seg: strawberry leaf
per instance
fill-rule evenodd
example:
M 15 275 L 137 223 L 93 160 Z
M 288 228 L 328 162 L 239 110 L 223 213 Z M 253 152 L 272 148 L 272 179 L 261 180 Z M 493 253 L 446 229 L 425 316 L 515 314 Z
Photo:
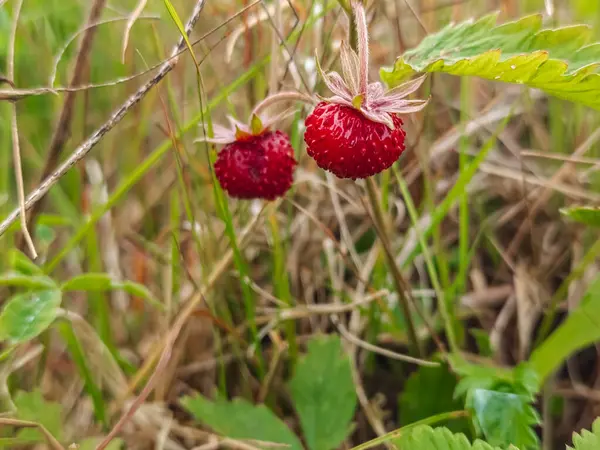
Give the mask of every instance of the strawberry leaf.
M 354 414 L 357 401 L 349 359 L 343 352 L 339 337 L 335 336 L 313 338 L 308 344 L 308 354 L 299 361 L 295 375 L 291 381 L 289 386 L 308 446 L 312 450 L 329 450 L 338 448 L 340 444 L 348 435 L 351 430 L 350 423 Z
M 436 367 L 421 367 L 409 377 L 399 400 L 399 414 L 401 426 L 405 426 L 418 421 L 438 414 L 462 409 L 464 404 L 453 396 L 457 381 L 456 376 L 450 373 L 446 364 Z M 464 419 L 449 421 L 446 425 L 451 431 L 462 432 L 468 430 Z
M 539 448 L 538 437 L 532 427 L 540 423 L 540 418 L 536 411 L 530 403 L 530 397 L 509 392 L 503 392 L 481 389 L 473 390 L 468 406 L 474 410 L 477 424 L 490 445 L 505 447 L 512 444 L 522 450 Z
M 221 435 L 235 439 L 264 441 L 270 443 L 263 446 L 253 443 L 253 447 L 264 448 L 272 448 L 273 443 L 283 444 L 290 450 L 303 450 L 301 443 L 285 423 L 278 418 L 273 412 L 264 405 L 254 405 L 243 399 L 235 399 L 231 402 L 221 399 L 212 402 L 200 395 L 192 397 L 184 397 L 181 401 L 182 405 L 192 414 L 197 421 L 208 426 Z
M 0 316 L 0 340 L 6 340 L 13 344 L 24 342 L 34 338 L 47 329 L 57 317 L 62 298 L 60 289 L 49 289 L 47 290 L 34 291 L 15 295 L 5 305 Z
M 392 440 L 391 445 L 397 449 L 406 450 L 449 450 L 500 450 L 480 440 L 471 443 L 464 434 L 460 433 L 453 434 L 451 431 L 444 427 L 432 428 L 428 426 L 418 426 L 400 434 L 398 438 Z
M 573 447 L 567 445 L 567 449 L 572 450 L 596 450 L 600 448 L 600 418 L 594 421 L 591 432 L 587 430 L 582 430 L 581 433 L 573 433 Z
M 600 62 L 600 43 L 589 44 L 592 34 L 589 26 L 577 25 L 555 29 L 542 29 L 542 18 L 540 14 L 528 16 L 513 22 L 497 25 L 497 14 L 492 14 L 475 21 L 467 21 L 457 24 L 450 24 L 438 32 L 428 36 L 415 48 L 408 51 L 397 60 L 393 68 L 382 68 L 380 73 L 381 79 L 391 87 L 398 85 L 416 72 L 442 72 L 462 76 L 474 76 L 502 82 L 521 84 L 540 89 L 553 96 L 600 109 L 600 87 L 600 76 L 597 72 Z

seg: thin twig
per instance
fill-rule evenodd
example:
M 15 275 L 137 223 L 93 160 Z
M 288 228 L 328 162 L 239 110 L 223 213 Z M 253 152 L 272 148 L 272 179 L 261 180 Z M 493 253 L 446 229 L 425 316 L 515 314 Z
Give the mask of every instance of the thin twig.
M 29 421 L 10 418 L 0 418 L 0 425 L 4 425 L 25 428 L 36 428 L 40 430 L 48 442 L 49 446 L 54 450 L 64 450 L 64 448 L 52 434 L 41 424 L 35 422 Z M 19 2 L 22 3 L 22 0 Z
M 25 205 L 25 197 L 23 175 L 21 160 L 16 104 L 11 104 L 11 129 L 13 157 L 19 207 L 22 234 L 32 255 L 33 259 L 37 259 L 37 253 L 27 226 L 27 215 Z M 15 77 L 14 68 L 15 44 L 19 18 L 23 0 L 18 0 L 15 7 L 13 24 L 10 37 L 8 54 L 7 69 L 7 73 L 8 79 L 14 81 Z
M 149 91 L 156 85 L 174 68 L 178 61 L 178 58 L 173 58 L 164 63 L 156 74 L 145 84 L 141 87 L 122 104 L 111 116 L 105 123 L 94 132 L 79 146 L 75 150 L 71 155 L 28 196 L 25 202 L 25 208 L 28 210 L 38 203 L 58 180 L 76 164 L 86 156 L 89 152 L 103 137 L 108 132 L 118 124 L 122 119 L 136 104 L 140 102 Z M 206 0 L 199 0 L 193 13 L 191 19 L 187 24 L 185 28 L 186 33 L 189 33 L 195 24 L 204 5 Z M 18 217 L 19 210 L 12 212 L 0 225 L 0 237 Z M 172 54 L 174 55 L 184 48 L 185 43 L 182 37 L 174 48 Z

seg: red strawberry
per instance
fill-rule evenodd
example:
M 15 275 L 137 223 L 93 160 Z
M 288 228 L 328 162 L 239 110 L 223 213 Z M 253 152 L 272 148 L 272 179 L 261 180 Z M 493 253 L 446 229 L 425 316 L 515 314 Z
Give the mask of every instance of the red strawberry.
M 248 123 L 242 123 L 231 116 L 227 116 L 231 124 L 230 128 L 217 124 L 213 124 L 214 135 L 209 137 L 206 132 L 196 141 L 204 141 L 224 145 L 214 166 L 216 177 L 222 187 L 230 196 L 242 199 L 251 199 L 260 198 L 272 200 L 285 194 L 293 182 L 293 172 L 297 164 L 289 138 L 285 133 L 278 131 L 271 131 L 270 126 L 292 113 L 290 110 L 275 116 L 260 114 L 266 109 L 280 102 L 293 100 L 307 102 L 313 102 L 312 98 L 296 92 L 280 92 L 266 98 L 254 107 Z
M 417 90 L 424 80 L 424 76 L 408 82 L 386 92 L 382 84 L 378 82 L 368 83 L 368 33 L 364 7 L 361 1 L 352 1 L 358 38 L 358 54 L 346 44 L 342 44 L 340 55 L 343 77 L 336 72 L 323 73 L 317 60 L 317 68 L 325 83 L 334 95 L 318 104 L 305 121 L 306 129 L 304 139 L 307 145 L 307 151 L 320 167 L 330 171 L 341 178 L 366 178 L 389 168 L 400 156 L 404 149 L 405 133 L 402 128 L 403 121 L 396 114 L 416 112 L 424 108 L 428 101 L 423 100 L 406 100 L 407 96 Z
M 261 198 L 271 200 L 284 195 L 290 187 L 293 181 L 293 172 L 297 163 L 293 156 L 294 152 L 287 135 L 279 131 L 275 131 L 239 139 L 227 145 L 222 149 L 214 166 L 216 176 L 222 187 L 230 196 L 243 199 Z
M 334 103 L 321 102 L 307 118 L 304 139 L 307 145 L 307 153 L 315 160 L 319 167 L 330 171 L 340 178 L 365 178 L 378 173 L 390 167 L 400 156 L 404 149 L 405 133 L 402 128 L 402 120 L 395 115 L 391 115 L 395 129 L 391 130 L 384 124 L 370 120 L 354 108 Z

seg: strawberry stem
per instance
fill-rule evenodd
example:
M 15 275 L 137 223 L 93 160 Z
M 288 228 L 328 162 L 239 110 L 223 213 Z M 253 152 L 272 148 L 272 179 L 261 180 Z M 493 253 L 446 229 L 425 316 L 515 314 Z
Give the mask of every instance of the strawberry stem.
M 350 24 L 356 28 L 356 42 L 359 61 L 359 94 L 363 94 L 367 103 L 368 100 L 367 95 L 369 60 L 369 47 L 368 30 L 365 11 L 362 1 L 354 0 L 352 4 L 354 12 L 354 24 Z
M 263 100 L 257 104 L 252 112 L 252 115 L 259 115 L 263 111 L 269 107 L 279 102 L 286 101 L 300 101 L 306 103 L 315 103 L 311 96 L 297 92 L 291 91 L 284 91 L 267 97 Z
M 404 278 L 396 262 L 392 251 L 383 209 L 380 203 L 376 184 L 372 176 L 365 180 L 370 205 L 373 213 L 372 218 L 376 232 L 383 247 L 388 267 L 391 273 L 406 323 L 410 350 L 412 354 L 421 357 L 424 353 L 417 335 L 411 309 L 411 302 L 409 298 L 410 287 Z M 368 32 L 365 11 L 362 0 L 352 0 L 352 6 L 354 13 L 350 18 L 350 41 L 353 48 L 359 55 L 359 92 L 362 96 L 363 103 L 367 104 L 368 68 L 369 51 L 368 46 Z

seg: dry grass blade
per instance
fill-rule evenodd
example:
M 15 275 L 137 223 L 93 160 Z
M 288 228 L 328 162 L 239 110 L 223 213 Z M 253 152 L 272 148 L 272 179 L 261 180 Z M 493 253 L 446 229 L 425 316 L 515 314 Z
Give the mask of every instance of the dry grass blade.
M 25 206 L 25 199 L 23 175 L 20 150 L 18 125 L 16 104 L 11 104 L 11 130 L 13 158 L 19 206 L 21 229 L 25 240 L 34 260 L 37 258 L 37 253 L 27 226 L 27 214 Z M 15 8 L 13 24 L 10 37 L 8 58 L 7 59 L 7 74 L 9 80 L 15 80 L 14 67 L 14 58 L 16 35 L 20 13 L 23 2 L 23 0 L 18 0 Z
M 130 33 L 133 26 L 143 11 L 147 3 L 147 0 L 139 0 L 134 10 L 131 14 L 127 22 L 125 29 L 123 38 L 122 55 L 122 62 L 125 63 L 125 57 L 128 45 Z
M 42 432 L 46 439 L 51 449 L 56 450 L 64 450 L 64 448 L 52 434 L 42 425 L 35 422 L 28 421 L 9 418 L 0 418 L 0 425 L 11 426 L 25 428 L 36 428 Z

